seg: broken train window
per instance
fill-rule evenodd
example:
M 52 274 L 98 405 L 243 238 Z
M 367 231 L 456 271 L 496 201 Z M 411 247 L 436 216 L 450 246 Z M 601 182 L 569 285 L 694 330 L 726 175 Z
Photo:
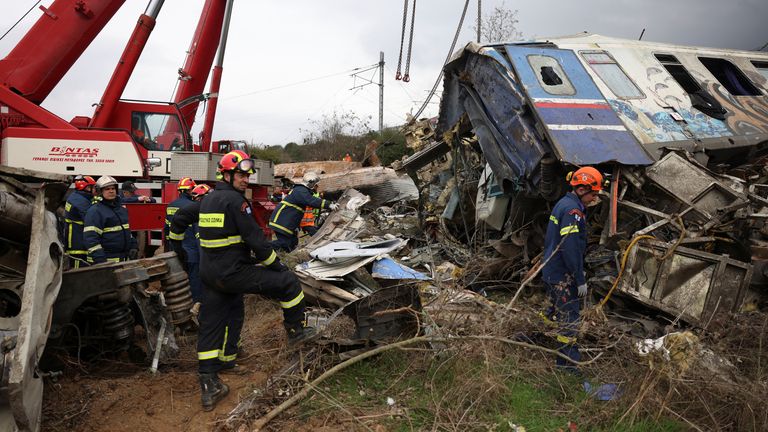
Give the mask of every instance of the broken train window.
M 527 58 L 530 65 L 533 70 L 536 77 L 543 90 L 550 94 L 562 96 L 565 95 L 574 95 L 576 91 L 556 58 L 550 56 L 538 55 L 529 55 Z
M 601 52 L 579 52 L 583 58 L 600 78 L 617 97 L 626 99 L 637 98 L 644 98 L 645 96 L 637 86 L 627 75 L 619 65 L 608 53 L 600 51 Z
M 672 77 L 690 97 L 692 106 L 707 115 L 716 119 L 724 120 L 727 113 L 718 100 L 707 91 L 701 87 L 674 55 L 664 54 L 653 54 L 656 58 Z
M 729 61 L 721 58 L 699 57 L 701 62 L 712 74 L 716 79 L 721 84 L 734 96 L 759 96 L 761 93 L 742 72 L 739 68 Z
M 682 65 L 676 57 L 672 55 L 662 54 L 655 54 L 655 57 L 670 74 L 674 79 L 683 89 L 687 93 L 692 94 L 701 90 L 700 86 L 690 74 Z

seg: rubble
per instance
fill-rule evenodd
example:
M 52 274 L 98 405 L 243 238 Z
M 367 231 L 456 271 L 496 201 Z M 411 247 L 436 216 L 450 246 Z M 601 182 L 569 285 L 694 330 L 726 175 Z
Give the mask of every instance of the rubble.
M 427 237 L 454 254 L 449 261 L 464 266 L 468 256 L 484 258 L 484 266 L 495 270 L 477 272 L 485 279 L 503 272 L 510 283 L 519 283 L 532 271 L 541 248 L 551 205 L 567 191 L 566 172 L 587 164 L 596 165 L 611 182 L 601 194 L 599 203 L 588 211 L 591 230 L 586 263 L 590 286 L 613 307 L 638 308 L 651 317 L 706 328 L 724 323 L 732 314 L 761 307 L 768 299 L 765 246 L 768 242 L 768 175 L 765 156 L 752 156 L 744 148 L 751 145 L 753 154 L 763 155 L 757 135 L 729 124 L 730 131 L 695 129 L 711 120 L 703 114 L 682 121 L 693 131 L 668 144 L 664 135 L 649 135 L 634 126 L 657 128 L 626 112 L 640 105 L 616 100 L 602 88 L 592 89 L 589 66 L 578 64 L 565 71 L 573 80 L 590 79 L 572 91 L 594 99 L 591 106 L 570 106 L 566 97 L 545 96 L 553 90 L 531 73 L 526 55 L 561 56 L 561 62 L 571 62 L 570 48 L 605 39 L 622 46 L 624 41 L 586 34 L 529 44 L 481 46 L 471 43 L 455 54 L 445 68 L 445 83 L 438 123 L 432 130 L 430 122 L 414 122 L 405 128 L 409 146 L 419 151 L 396 164 L 397 169 L 411 176 L 420 192 L 418 212 Z M 560 126 L 568 121 L 585 125 L 569 129 Z M 626 47 L 641 55 L 641 42 Z M 759 131 L 766 125 L 754 119 L 751 124 Z M 560 51 L 554 50 L 553 43 L 564 44 Z M 708 141 L 699 143 L 695 140 L 706 135 Z M 738 116 L 740 106 L 729 107 Z
M 418 196 L 418 191 L 409 177 L 397 174 L 394 169 L 378 166 L 361 167 L 359 163 L 354 162 L 331 161 L 327 162 L 309 162 L 282 164 L 275 166 L 275 175 L 295 184 L 300 183 L 304 172 L 316 172 L 319 176 L 318 191 L 325 194 L 333 194 L 342 193 L 348 189 L 354 188 L 369 196 L 372 206 L 376 206 L 395 202 L 416 200 Z
M 112 352 L 129 351 L 135 356 L 153 359 L 155 370 L 158 362 L 164 364 L 176 359 L 178 350 L 174 334 L 176 328 L 184 329 L 194 327 L 192 311 L 193 306 L 188 277 L 175 253 L 169 252 L 145 259 L 91 266 L 64 272 L 61 292 L 53 309 L 50 339 L 60 347 L 75 346 L 79 349 L 85 346 L 92 346 L 100 352 Z M 136 324 L 143 328 L 144 343 L 138 343 L 134 330 Z M 73 324 L 82 329 L 75 335 L 66 331 Z M 147 346 L 148 354 L 136 352 L 137 345 Z
M 43 353 L 50 328 L 49 318 L 61 286 L 61 270 L 63 266 L 63 247 L 59 241 L 55 211 L 63 198 L 70 181 L 70 177 L 2 166 L 0 170 L 0 256 L 0 327 L 3 337 L 0 347 L 3 359 L 3 367 L 0 371 L 0 423 L 4 430 L 39 430 L 42 404 L 43 380 L 37 368 Z

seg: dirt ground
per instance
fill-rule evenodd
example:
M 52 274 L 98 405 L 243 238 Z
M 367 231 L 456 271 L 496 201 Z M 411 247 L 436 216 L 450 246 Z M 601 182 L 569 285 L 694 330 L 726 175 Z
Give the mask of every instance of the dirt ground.
M 250 297 L 246 304 L 246 318 L 242 336 L 244 356 L 237 361 L 248 370 L 244 375 L 220 375 L 230 387 L 230 394 L 209 413 L 201 411 L 199 383 L 197 379 L 196 334 L 179 337 L 177 341 L 181 349 L 179 357 L 173 364 L 162 366 L 156 375 L 150 374 L 147 366 L 134 364 L 128 361 L 102 361 L 98 364 L 78 364 L 76 358 L 66 358 L 64 374 L 54 382 L 47 379 L 44 392 L 42 431 L 175 431 L 198 432 L 214 430 L 243 397 L 264 384 L 271 373 L 280 369 L 287 360 L 280 310 L 274 303 Z

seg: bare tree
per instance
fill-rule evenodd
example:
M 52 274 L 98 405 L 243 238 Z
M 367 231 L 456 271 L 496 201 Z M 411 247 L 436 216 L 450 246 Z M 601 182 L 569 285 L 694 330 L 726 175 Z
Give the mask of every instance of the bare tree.
M 338 160 L 348 152 L 354 157 L 354 153 L 361 153 L 364 143 L 361 137 L 371 131 L 369 124 L 371 116 L 361 117 L 350 111 L 334 111 L 330 114 L 324 114 L 320 120 L 310 120 L 310 129 L 301 129 L 304 147 L 311 151 L 310 160 Z
M 518 40 L 522 39 L 523 35 L 517 28 L 518 22 L 518 10 L 507 9 L 504 0 L 501 5 L 495 7 L 491 13 L 483 15 L 481 19 L 481 41 L 487 43 L 504 42 Z M 477 33 L 477 26 L 476 23 L 473 27 L 474 32 Z

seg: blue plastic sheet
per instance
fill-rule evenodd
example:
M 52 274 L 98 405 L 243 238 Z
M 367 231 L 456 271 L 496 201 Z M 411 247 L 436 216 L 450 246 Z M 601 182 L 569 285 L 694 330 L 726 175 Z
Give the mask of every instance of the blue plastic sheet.
M 398 263 L 392 259 L 385 257 L 374 262 L 373 265 L 372 274 L 373 278 L 399 280 L 428 280 L 432 278 L 415 270 Z

